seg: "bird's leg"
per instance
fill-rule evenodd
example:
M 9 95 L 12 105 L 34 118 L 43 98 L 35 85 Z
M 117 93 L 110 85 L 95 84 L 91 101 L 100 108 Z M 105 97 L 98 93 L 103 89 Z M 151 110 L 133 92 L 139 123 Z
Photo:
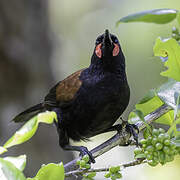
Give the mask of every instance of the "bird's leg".
M 90 160 L 88 161 L 91 163 L 95 163 L 95 160 L 92 154 L 87 148 L 88 147 L 80 146 L 75 146 L 69 145 L 69 139 L 67 135 L 66 131 L 65 131 L 62 129 L 61 129 L 58 131 L 59 135 L 59 145 L 65 150 L 69 150 L 76 151 L 80 152 L 80 156 L 83 157 L 84 155 L 88 155 Z
M 116 132 L 121 133 L 124 126 L 121 124 L 116 124 L 118 125 L 111 126 L 111 127 L 107 129 L 102 132 L 103 133 L 114 131 L 118 131 Z M 131 141 L 127 142 L 124 146 L 128 146 L 131 142 L 129 142 Z
M 137 146 L 139 146 L 138 139 L 139 130 L 137 126 L 134 124 L 129 124 L 126 120 L 125 122 L 121 116 L 120 118 L 122 121 L 122 126 L 125 126 L 127 132 L 129 132 L 131 136 L 133 136 L 134 141 L 135 139 L 136 145 Z
M 139 130 L 137 126 L 133 124 L 129 124 L 129 123 L 125 121 L 121 118 L 122 122 L 122 124 L 118 124 L 110 127 L 102 132 L 103 133 L 109 132 L 112 131 L 117 131 L 118 133 L 121 132 L 123 127 L 127 128 L 126 129 L 126 131 L 128 131 L 133 137 L 135 141 L 137 146 L 139 145 L 138 142 L 138 136 Z M 130 142 L 125 145 L 126 146 L 127 146 L 131 143 Z
M 126 130 L 132 135 L 134 140 L 135 140 L 136 146 L 139 146 L 138 139 L 139 130 L 138 127 L 134 124 L 129 124 L 128 122 L 124 121 Z
M 80 156 L 82 157 L 87 154 L 88 155 L 90 160 L 89 159 L 90 164 L 91 162 L 94 163 L 95 163 L 95 160 L 92 154 L 87 148 L 88 147 L 80 146 L 75 146 L 69 145 L 69 136 L 68 138 L 66 131 L 61 127 L 62 126 L 58 123 L 62 121 L 61 120 L 57 122 L 55 120 L 54 122 L 56 126 L 58 134 L 59 134 L 59 144 L 61 148 L 62 146 L 62 149 L 67 150 L 77 151 L 80 152 Z M 58 119 L 59 117 L 57 113 Z
M 62 146 L 60 145 L 64 150 L 69 150 L 76 151 L 80 152 L 80 156 L 83 157 L 84 155 L 88 155 L 89 157 L 89 163 L 95 163 L 95 160 L 92 154 L 87 148 L 88 147 L 82 146 L 72 146 L 68 144 Z

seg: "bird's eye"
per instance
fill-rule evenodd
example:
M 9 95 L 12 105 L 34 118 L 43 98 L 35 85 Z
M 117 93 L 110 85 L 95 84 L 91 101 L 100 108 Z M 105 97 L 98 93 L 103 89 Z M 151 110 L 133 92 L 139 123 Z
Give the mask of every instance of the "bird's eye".
M 97 39 L 95 44 L 98 45 L 100 43 L 99 39 L 98 41 Z
M 116 37 L 114 40 L 114 43 L 118 43 L 118 39 Z
M 102 43 L 103 39 L 103 35 L 101 35 L 96 39 L 96 43 L 95 44 L 97 45 L 101 43 Z
M 111 34 L 111 38 L 114 43 L 119 43 L 119 42 L 116 36 L 112 35 Z

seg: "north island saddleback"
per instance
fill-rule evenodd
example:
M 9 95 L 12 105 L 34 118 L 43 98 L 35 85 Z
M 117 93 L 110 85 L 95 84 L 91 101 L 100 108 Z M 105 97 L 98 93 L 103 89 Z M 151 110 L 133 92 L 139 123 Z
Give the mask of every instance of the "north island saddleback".
M 107 29 L 105 33 L 97 37 L 93 54 L 91 58 L 91 62 L 90 67 L 79 70 L 58 83 L 53 87 L 45 97 L 43 102 L 30 108 L 16 116 L 13 120 L 16 122 L 21 122 L 26 121 L 41 112 L 47 111 L 55 111 L 57 115 L 58 123 L 55 122 L 59 136 L 59 145 L 65 150 L 70 150 L 79 151 L 81 156 L 88 154 L 91 162 L 95 162 L 95 161 L 90 151 L 84 146 L 72 146 L 68 143 L 70 138 L 75 141 L 85 140 L 93 136 L 110 131 L 121 131 L 121 125 L 113 125 L 124 111 L 129 103 L 130 91 L 126 77 L 125 64 L 125 58 L 121 49 L 120 44 L 116 36 L 112 34 L 111 35 Z M 137 141 L 137 134 L 133 127 L 127 123 L 127 128 Z

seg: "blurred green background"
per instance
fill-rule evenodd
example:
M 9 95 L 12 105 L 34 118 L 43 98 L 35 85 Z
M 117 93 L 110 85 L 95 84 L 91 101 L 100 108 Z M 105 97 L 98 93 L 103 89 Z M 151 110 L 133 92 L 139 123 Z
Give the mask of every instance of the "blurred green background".
M 44 95 L 48 92 L 49 88 L 73 72 L 89 65 L 96 37 L 101 34 L 108 28 L 110 32 L 117 35 L 126 58 L 127 75 L 131 90 L 131 98 L 129 106 L 123 116 L 127 118 L 128 113 L 132 110 L 137 101 L 150 89 L 158 86 L 168 79 L 160 76 L 159 73 L 163 70 L 163 66 L 159 58 L 153 56 L 153 45 L 157 36 L 168 37 L 171 35 L 171 27 L 177 24 L 175 22 L 164 25 L 138 23 L 120 24 L 117 28 L 115 25 L 116 21 L 129 14 L 141 11 L 160 8 L 169 8 L 180 9 L 180 5 L 179 0 L 153 0 L 149 1 L 141 0 L 132 1 L 128 0 L 50 0 L 33 0 L 27 3 L 22 0 L 15 4 L 11 4 L 3 0 L 0 4 L 0 12 L 4 10 L 0 17 L 0 94 L 1 92 L 0 113 L 1 123 L 0 132 L 1 144 L 20 126 L 9 122 L 15 115 L 26 108 L 43 100 Z M 14 147 L 9 152 L 10 155 L 17 155 L 25 153 L 28 155 L 28 163 L 25 173 L 29 176 L 33 176 L 43 163 L 64 161 L 65 163 L 72 159 L 74 155 L 69 152 L 63 152 L 58 145 L 58 138 L 55 127 L 46 125 L 42 125 L 33 139 L 19 147 Z M 177 160 L 164 166 L 160 166 L 153 168 L 143 165 L 126 169 L 123 172 L 123 179 L 130 180 L 138 179 L 139 180 L 168 180 L 172 178 L 175 180 L 179 180 L 180 174 L 180 159 Z M 106 167 L 110 165 L 116 165 L 134 160 L 133 159 L 133 148 L 125 147 L 116 147 L 116 148 L 97 159 L 97 163 L 93 167 Z M 100 136 L 93 138 L 93 141 L 85 143 L 90 149 L 110 137 L 113 134 L 107 134 L 107 136 Z M 99 174 L 96 179 L 104 179 L 102 174 Z

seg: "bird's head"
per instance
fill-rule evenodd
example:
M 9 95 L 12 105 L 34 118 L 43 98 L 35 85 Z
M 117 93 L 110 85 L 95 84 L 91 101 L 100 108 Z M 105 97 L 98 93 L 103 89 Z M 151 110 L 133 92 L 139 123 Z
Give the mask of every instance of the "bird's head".
M 95 47 L 94 52 L 92 58 L 92 63 L 95 64 L 102 64 L 106 66 L 113 65 L 117 64 L 117 63 L 122 65 L 122 64 L 126 63 L 124 61 L 124 56 L 122 51 L 120 45 L 118 38 L 114 35 L 109 33 L 109 32 L 106 28 L 105 33 L 97 37 L 95 44 Z
M 120 51 L 120 47 L 119 42 L 116 36 L 109 33 L 110 32 L 106 29 L 104 34 L 101 35 L 97 37 L 95 45 L 96 45 L 95 49 L 95 53 L 98 58 L 101 59 L 106 58 L 110 58 L 114 56 L 117 56 L 118 55 Z

